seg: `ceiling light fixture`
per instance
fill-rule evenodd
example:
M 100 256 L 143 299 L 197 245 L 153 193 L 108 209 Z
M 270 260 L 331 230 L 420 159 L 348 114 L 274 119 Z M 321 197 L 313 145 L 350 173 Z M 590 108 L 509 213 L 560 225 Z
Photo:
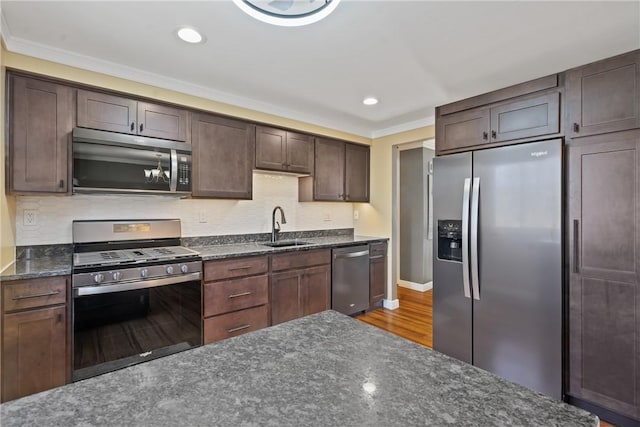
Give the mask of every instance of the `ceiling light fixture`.
M 182 27 L 177 30 L 177 34 L 180 39 L 188 43 L 196 44 L 197 43 L 201 43 L 204 41 L 204 37 L 196 30 L 190 27 Z
M 364 105 L 370 106 L 375 105 L 378 103 L 378 99 L 374 97 L 367 97 L 362 101 Z
M 326 17 L 335 9 L 341 0 L 233 0 L 238 7 L 250 16 L 263 22 L 275 25 L 291 27 L 312 24 Z

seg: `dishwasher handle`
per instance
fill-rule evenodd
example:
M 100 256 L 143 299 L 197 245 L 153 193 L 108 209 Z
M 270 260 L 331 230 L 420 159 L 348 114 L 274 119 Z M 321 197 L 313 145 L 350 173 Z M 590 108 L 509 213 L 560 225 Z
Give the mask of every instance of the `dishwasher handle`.
M 338 253 L 334 253 L 334 259 L 349 258 L 361 257 L 365 256 L 369 257 L 369 250 L 363 250 L 365 251 L 354 252 Z

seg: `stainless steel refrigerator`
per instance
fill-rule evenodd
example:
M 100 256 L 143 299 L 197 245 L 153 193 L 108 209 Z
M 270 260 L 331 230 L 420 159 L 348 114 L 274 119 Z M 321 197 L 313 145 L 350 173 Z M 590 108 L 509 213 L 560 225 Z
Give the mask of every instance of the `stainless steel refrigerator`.
M 562 210 L 562 140 L 551 140 L 442 156 L 433 160 L 434 235 L 433 336 L 434 349 L 559 400 L 562 392 L 562 245 L 561 232 Z

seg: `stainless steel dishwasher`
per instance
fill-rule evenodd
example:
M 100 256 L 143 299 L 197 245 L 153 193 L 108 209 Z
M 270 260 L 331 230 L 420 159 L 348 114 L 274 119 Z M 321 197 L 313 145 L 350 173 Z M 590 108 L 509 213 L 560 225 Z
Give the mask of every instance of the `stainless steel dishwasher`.
M 332 254 L 332 309 L 348 315 L 366 310 L 369 306 L 369 245 L 357 246 L 333 249 Z

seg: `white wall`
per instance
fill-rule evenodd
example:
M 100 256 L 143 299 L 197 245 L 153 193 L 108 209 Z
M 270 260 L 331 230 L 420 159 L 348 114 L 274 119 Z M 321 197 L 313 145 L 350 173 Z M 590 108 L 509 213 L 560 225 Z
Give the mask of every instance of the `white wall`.
M 283 206 L 288 224 L 282 225 L 282 231 L 296 231 L 354 227 L 352 203 L 323 203 L 319 202 L 299 203 L 297 177 L 253 172 L 253 200 L 242 201 L 232 200 L 214 200 L 182 199 L 160 196 L 82 195 L 67 197 L 17 197 L 16 210 L 16 246 L 48 244 L 72 243 L 71 221 L 85 219 L 132 219 L 177 218 L 182 219 L 182 233 L 185 237 L 269 232 L 271 228 L 271 212 L 276 205 Z M 23 225 L 24 210 L 32 210 L 36 212 L 37 225 Z

